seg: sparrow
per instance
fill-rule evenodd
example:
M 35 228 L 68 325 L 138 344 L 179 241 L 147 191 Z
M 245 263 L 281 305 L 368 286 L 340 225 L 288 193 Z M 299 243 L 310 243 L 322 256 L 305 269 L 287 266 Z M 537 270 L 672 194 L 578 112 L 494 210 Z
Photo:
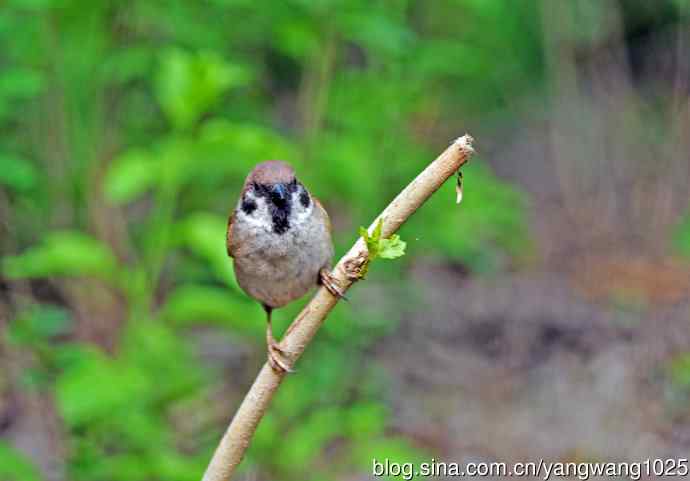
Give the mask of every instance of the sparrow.
M 321 204 L 295 176 L 294 168 L 282 161 L 270 160 L 256 165 L 246 178 L 238 201 L 229 218 L 226 238 L 228 255 L 233 259 L 234 272 L 239 285 L 248 295 L 260 303 L 266 312 L 267 320 L 266 338 L 269 364 L 277 372 L 293 372 L 284 359 L 286 354 L 272 335 L 271 316 L 273 309 L 282 307 L 303 296 L 314 286 L 323 284 L 333 296 L 344 297 L 329 270 L 334 251 L 329 216 Z

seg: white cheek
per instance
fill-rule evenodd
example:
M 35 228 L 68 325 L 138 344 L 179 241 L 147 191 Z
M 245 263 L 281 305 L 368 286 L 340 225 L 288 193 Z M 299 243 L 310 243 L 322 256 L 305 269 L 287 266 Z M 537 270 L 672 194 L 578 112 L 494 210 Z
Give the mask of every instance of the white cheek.
M 267 204 L 263 198 L 255 196 L 251 193 L 247 193 L 246 198 L 255 202 L 257 207 L 251 214 L 247 214 L 241 209 L 242 199 L 239 200 L 236 211 L 238 216 L 247 224 L 259 227 L 264 227 L 270 224 L 270 215 Z
M 304 222 L 308 219 L 312 212 L 313 208 L 313 202 L 310 198 L 310 204 L 305 208 L 302 204 L 299 199 L 300 193 L 296 192 L 292 194 L 292 203 L 294 215 L 293 214 L 295 224 L 298 225 Z

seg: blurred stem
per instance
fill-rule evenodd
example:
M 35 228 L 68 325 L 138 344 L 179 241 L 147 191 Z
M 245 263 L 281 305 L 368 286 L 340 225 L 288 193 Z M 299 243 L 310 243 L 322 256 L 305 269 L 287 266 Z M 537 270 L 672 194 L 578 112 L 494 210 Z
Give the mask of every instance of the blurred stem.
M 52 407 L 54 403 L 51 393 L 35 389 L 27 389 L 24 380 L 25 374 L 32 369 L 32 355 L 40 356 L 40 352 L 32 352 L 27 349 L 23 349 L 10 340 L 10 320 L 36 303 L 28 280 L 13 280 L 7 292 L 7 302 L 0 302 L 0 361 L 3 367 L 3 376 L 0 376 L 0 396 L 4 401 L 0 407 L 0 421 L 9 421 L 11 427 L 21 430 L 26 434 L 30 434 L 40 446 L 38 451 L 42 455 L 32 457 L 46 481 L 61 481 L 65 479 L 65 462 L 67 454 L 63 446 L 64 433 L 60 418 Z M 31 431 L 26 431 L 26 419 L 31 419 Z M 11 245 L 11 250 L 14 251 L 15 246 Z M 9 240 L 14 244 L 14 239 Z
M 302 114 L 303 130 L 303 158 L 308 162 L 314 149 L 314 145 L 322 126 L 332 81 L 337 48 L 337 41 L 335 33 L 330 28 L 325 35 L 325 41 L 323 46 L 309 63 L 312 67 L 306 72 L 299 94 L 299 101 Z
M 239 465 L 263 416 L 266 412 L 271 400 L 285 376 L 285 372 L 275 372 L 267 361 L 239 408 L 215 452 L 202 481 L 228 481 Z M 382 223 L 381 238 L 388 238 L 397 231 L 418 208 L 465 164 L 474 151 L 472 147 L 473 139 L 468 135 L 459 138 L 411 182 L 374 221 L 368 229 L 370 235 L 381 221 Z M 280 343 L 283 351 L 290 354 L 292 365 L 300 357 L 338 301 L 327 289 L 321 288 L 292 323 Z M 370 260 L 364 240 L 360 237 L 349 251 L 340 260 L 331 274 L 344 293 L 357 280 L 361 279 L 363 271 Z
M 68 123 L 64 79 L 61 73 L 61 67 L 63 60 L 63 54 L 60 44 L 58 22 L 54 14 L 48 13 L 41 16 L 44 23 L 42 44 L 48 53 L 49 65 L 51 73 L 45 95 L 42 97 L 43 107 L 40 118 L 41 130 L 46 132 L 37 139 L 38 144 L 42 150 L 41 158 L 45 159 L 44 167 L 51 181 L 47 184 L 51 203 L 51 211 L 50 221 L 51 225 L 63 227 L 71 224 L 74 211 L 72 199 L 68 194 L 68 177 L 70 169 L 67 140 L 67 127 Z
M 165 261 L 170 243 L 172 223 L 174 219 L 175 205 L 175 201 L 178 189 L 176 185 L 165 184 L 156 194 L 155 207 L 153 211 L 152 216 L 155 220 L 150 232 L 148 241 L 147 258 L 144 264 L 151 266 L 148 275 L 148 287 L 147 291 L 148 295 L 146 299 L 142 299 L 142 304 L 140 308 L 143 314 L 150 312 L 156 292 L 158 284 Z

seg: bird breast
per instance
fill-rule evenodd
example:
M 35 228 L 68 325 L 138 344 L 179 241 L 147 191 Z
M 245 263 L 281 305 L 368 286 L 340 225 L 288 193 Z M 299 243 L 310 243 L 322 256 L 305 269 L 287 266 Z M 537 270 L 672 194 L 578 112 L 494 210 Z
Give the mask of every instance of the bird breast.
M 233 242 L 236 247 L 234 255 L 234 268 L 239 285 L 252 297 L 262 303 L 271 307 L 280 307 L 302 296 L 316 284 L 320 269 L 329 264 L 333 253 L 332 243 L 326 222 L 320 209 L 312 209 L 309 215 L 292 216 L 289 229 L 281 234 L 275 233 L 270 222 L 257 222 L 256 218 L 247 215 L 238 209 L 233 232 Z

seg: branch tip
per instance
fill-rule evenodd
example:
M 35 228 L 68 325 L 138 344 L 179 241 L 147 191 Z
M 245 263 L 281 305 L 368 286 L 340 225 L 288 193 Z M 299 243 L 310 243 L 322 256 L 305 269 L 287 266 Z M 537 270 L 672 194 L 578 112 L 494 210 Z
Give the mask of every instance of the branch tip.
M 476 151 L 473 146 L 474 138 L 468 134 L 466 134 L 454 140 L 453 144 L 459 147 L 461 151 L 467 154 L 472 154 Z

